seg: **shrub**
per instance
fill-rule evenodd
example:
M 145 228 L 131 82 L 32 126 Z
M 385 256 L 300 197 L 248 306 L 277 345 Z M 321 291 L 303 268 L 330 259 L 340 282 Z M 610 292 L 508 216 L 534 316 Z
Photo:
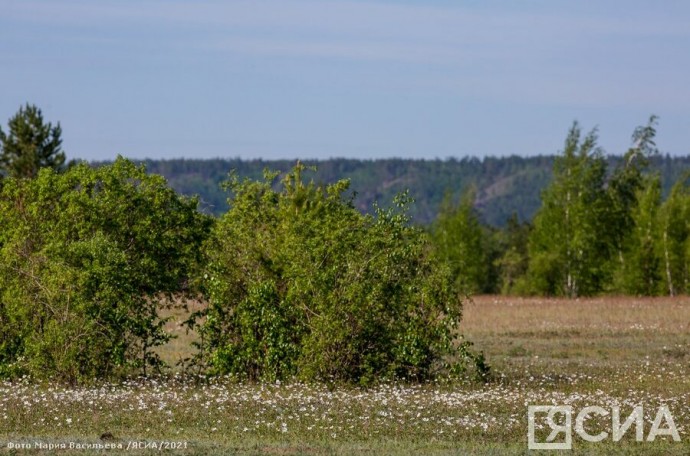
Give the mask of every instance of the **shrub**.
M 197 201 L 178 196 L 160 176 L 147 175 L 143 169 L 119 157 L 113 165 L 93 169 L 82 163 L 61 175 L 50 169 L 42 169 L 36 179 L 6 179 L 0 193 L 0 375 L 27 374 L 40 378 L 50 377 L 72 382 L 127 373 L 136 367 L 146 372 L 147 366 L 160 366 L 161 362 L 152 349 L 169 340 L 159 311 L 168 296 L 184 289 L 192 269 L 200 257 L 200 246 L 210 228 L 210 220 L 196 211 Z
M 271 380 L 296 377 L 301 379 L 367 383 L 380 379 L 424 380 L 441 371 L 462 368 L 468 345 L 455 343 L 456 329 L 461 317 L 461 302 L 448 269 L 433 257 L 426 234 L 409 226 L 405 211 L 408 201 L 404 195 L 396 200 L 397 210 L 377 209 L 376 216 L 361 215 L 344 195 L 348 185 L 346 181 L 326 186 L 304 183 L 301 176 L 304 168 L 299 164 L 283 178 L 281 191 L 273 190 L 277 173 L 267 173 L 264 182 L 242 181 L 233 176 L 228 183 L 231 209 L 219 220 L 206 247 L 208 259 L 204 285 L 209 303 L 209 307 L 195 316 L 201 340 L 196 361 L 209 366 L 212 373 L 233 374 L 241 378 Z

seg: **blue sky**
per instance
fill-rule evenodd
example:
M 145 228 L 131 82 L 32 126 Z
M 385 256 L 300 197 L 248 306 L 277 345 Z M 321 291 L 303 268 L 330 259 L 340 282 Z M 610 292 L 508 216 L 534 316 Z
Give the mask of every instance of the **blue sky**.
M 630 145 L 631 131 L 655 113 L 660 117 L 657 144 L 663 153 L 690 154 L 690 2 L 623 0 L 577 2 L 556 0 L 494 1 L 276 0 L 225 1 L 125 0 L 0 0 L 0 124 L 4 127 L 23 102 L 38 104 L 47 120 L 62 123 L 65 150 L 71 158 L 112 159 L 118 154 L 138 158 L 199 158 L 222 157 L 262 158 L 397 157 L 430 158 L 552 154 L 560 150 L 571 123 L 577 119 L 585 130 L 599 126 L 601 144 L 608 153 L 622 153 Z

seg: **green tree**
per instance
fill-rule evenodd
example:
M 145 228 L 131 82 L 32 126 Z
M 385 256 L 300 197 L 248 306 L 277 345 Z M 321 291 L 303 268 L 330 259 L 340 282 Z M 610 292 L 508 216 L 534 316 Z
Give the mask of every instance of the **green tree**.
M 687 188 L 687 176 L 675 184 L 666 200 L 662 205 L 660 211 L 660 250 L 663 266 L 663 287 L 671 297 L 688 291 L 688 280 L 690 276 L 688 261 L 690 257 L 690 228 L 688 220 L 690 213 L 690 193 Z
M 647 124 L 636 128 L 632 136 L 633 144 L 624 155 L 621 162 L 614 171 L 609 182 L 607 190 L 610 198 L 610 205 L 607 217 L 607 227 L 612 239 L 615 254 L 612 259 L 616 264 L 612 266 L 614 270 L 626 270 L 628 275 L 631 269 L 624 263 L 624 251 L 629 236 L 637 237 L 639 233 L 633 234 L 635 224 L 634 215 L 642 195 L 650 196 L 649 191 L 655 192 L 651 187 L 657 184 L 646 181 L 645 174 L 652 158 L 658 154 L 654 140 L 656 133 L 657 117 L 652 115 Z
M 145 375 L 148 367 L 161 367 L 161 362 L 153 349 L 171 338 L 164 328 L 166 320 L 160 314 L 161 309 L 172 302 L 172 294 L 185 292 L 200 258 L 200 246 L 210 228 L 210 220 L 196 211 L 197 200 L 179 197 L 160 176 L 151 175 L 120 157 L 113 165 L 94 169 L 82 163 L 59 175 L 51 168 L 42 169 L 35 179 L 6 178 L 0 194 L 0 375 L 28 374 L 38 378 L 50 378 L 73 382 L 128 374 L 139 368 Z
M 533 292 L 546 295 L 561 295 L 569 297 L 592 295 L 602 290 L 606 277 L 606 265 L 610 256 L 611 245 L 605 224 L 609 201 L 605 189 L 606 163 L 596 143 L 597 137 L 595 129 L 581 140 L 581 130 L 576 122 L 569 131 L 563 153 L 555 160 L 553 181 L 542 195 L 542 205 L 534 220 L 534 227 L 529 240 L 530 262 L 528 272 L 529 286 Z
M 50 123 L 44 123 L 42 112 L 35 105 L 26 104 L 8 121 L 8 133 L 3 132 L 0 127 L 0 175 L 4 174 L 13 177 L 35 178 L 40 168 L 47 167 L 62 172 L 66 167 L 66 157 L 62 149 L 61 128 L 59 122 L 55 127 Z
M 617 279 L 617 290 L 627 294 L 650 296 L 658 294 L 661 277 L 660 273 L 661 259 L 659 253 L 659 209 L 661 202 L 661 185 L 659 176 L 645 178 L 636 193 L 634 202 L 631 206 L 629 217 L 632 228 L 631 232 L 625 236 L 625 240 L 620 252 L 620 266 Z
M 196 361 L 209 366 L 213 373 L 228 373 L 251 379 L 281 379 L 295 376 L 302 379 L 367 383 L 384 378 L 425 379 L 450 366 L 450 357 L 459 357 L 452 364 L 458 368 L 469 355 L 467 344 L 456 345 L 456 332 L 461 313 L 461 302 L 447 269 L 434 259 L 425 233 L 409 226 L 404 210 L 407 204 L 404 198 L 398 200 L 399 211 L 378 209 L 376 216 L 362 215 L 344 194 L 349 184 L 345 180 L 325 187 L 303 182 L 304 167 L 299 164 L 283 178 L 281 189 L 273 189 L 277 173 L 267 173 L 264 181 L 240 180 L 234 176 L 227 185 L 232 195 L 229 211 L 221 217 L 206 248 L 208 258 L 205 285 L 209 307 L 195 316 L 201 340 Z M 480 357 L 475 357 L 479 366 L 483 366 Z
M 468 294 L 490 291 L 490 269 L 491 265 L 487 254 L 488 234 L 484 231 L 474 207 L 475 192 L 471 190 L 463 195 L 460 202 L 457 206 L 453 205 L 450 194 L 447 195 L 440 211 L 437 221 L 432 227 L 432 238 L 438 254 L 449 266 L 459 289 Z
M 494 263 L 498 271 L 501 293 L 506 294 L 521 293 L 525 287 L 524 278 L 527 272 L 529 263 L 528 246 L 529 235 L 531 226 L 527 223 L 520 223 L 515 212 L 508 220 L 504 229 L 497 232 L 495 240 L 499 254 Z

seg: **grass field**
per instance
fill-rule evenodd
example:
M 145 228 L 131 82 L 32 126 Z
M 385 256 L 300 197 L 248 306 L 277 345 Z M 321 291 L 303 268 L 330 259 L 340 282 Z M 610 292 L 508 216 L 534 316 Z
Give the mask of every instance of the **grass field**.
M 174 377 L 166 380 L 131 381 L 125 384 L 73 389 L 52 385 L 37 385 L 26 382 L 0 383 L 0 452 L 23 454 L 48 452 L 47 445 L 66 445 L 58 454 L 84 454 L 90 451 L 69 446 L 103 444 L 130 446 L 129 454 L 152 454 L 160 451 L 149 447 L 179 443 L 175 453 L 196 454 L 507 454 L 527 453 L 527 405 L 571 405 L 576 413 L 586 406 L 621 407 L 623 421 L 637 405 L 644 407 L 644 438 L 648 435 L 659 406 L 667 406 L 680 435 L 680 443 L 662 435 L 651 442 L 636 442 L 633 428 L 618 443 L 610 437 L 599 443 L 589 443 L 573 435 L 573 454 L 690 454 L 690 298 L 605 298 L 572 301 L 481 296 L 466 304 L 462 331 L 487 357 L 496 378 L 487 384 L 383 385 L 372 389 L 332 388 L 321 385 L 287 384 L 256 385 L 234 383 L 230 378 L 195 382 Z M 610 417 L 587 420 L 586 429 L 592 434 L 611 429 Z M 161 352 L 171 361 L 185 355 L 184 337 Z M 32 449 L 10 449 L 8 445 L 26 445 Z M 538 426 L 537 435 L 541 438 L 549 433 Z M 138 446 L 150 446 L 146 449 L 131 449 L 132 441 Z

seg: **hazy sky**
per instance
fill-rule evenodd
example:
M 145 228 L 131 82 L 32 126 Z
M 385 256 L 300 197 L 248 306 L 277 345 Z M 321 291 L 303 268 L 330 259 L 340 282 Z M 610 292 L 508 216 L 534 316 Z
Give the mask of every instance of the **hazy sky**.
M 651 113 L 661 116 L 657 144 L 663 153 L 690 154 L 690 2 L 679 0 L 534 1 L 298 0 L 186 0 L 0 0 L 0 124 L 6 129 L 7 121 L 25 101 L 39 105 L 47 120 L 62 124 L 65 150 L 71 158 L 110 159 L 119 154 L 137 158 L 216 157 L 271 158 L 388 157 L 443 158 L 448 157 L 552 154 L 558 152 L 574 119 L 586 130 L 599 126 L 601 144 L 608 153 L 623 153 L 635 126 L 645 123 Z

